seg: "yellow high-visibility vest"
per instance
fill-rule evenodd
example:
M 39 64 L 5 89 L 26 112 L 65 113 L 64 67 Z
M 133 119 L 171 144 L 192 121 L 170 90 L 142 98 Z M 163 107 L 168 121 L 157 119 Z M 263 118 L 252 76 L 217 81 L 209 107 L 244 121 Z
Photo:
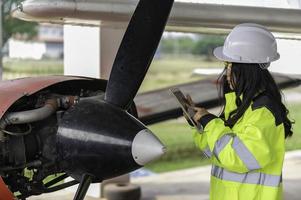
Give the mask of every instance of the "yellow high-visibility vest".
M 210 114 L 202 117 L 200 121 L 204 128 L 204 133 L 195 132 L 194 136 L 194 140 L 197 146 L 211 159 L 212 165 L 210 189 L 210 200 L 282 200 L 283 191 L 282 186 L 282 170 L 285 151 L 285 132 L 279 109 L 268 96 L 263 93 L 257 96 L 243 115 L 232 128 L 225 125 L 222 119 Z M 235 102 L 236 96 L 233 92 L 225 94 L 226 102 L 224 114 L 226 119 L 228 119 L 230 112 L 237 108 Z

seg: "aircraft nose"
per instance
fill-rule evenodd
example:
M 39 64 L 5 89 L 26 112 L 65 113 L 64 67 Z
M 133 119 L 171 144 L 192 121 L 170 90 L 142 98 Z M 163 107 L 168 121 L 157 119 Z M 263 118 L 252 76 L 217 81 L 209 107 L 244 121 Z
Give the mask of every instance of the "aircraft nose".
M 166 148 L 164 146 L 160 141 L 150 130 L 146 129 L 144 129 L 139 132 L 135 137 L 132 144 L 132 155 L 137 164 L 143 166 L 148 163 L 160 157 L 166 152 Z

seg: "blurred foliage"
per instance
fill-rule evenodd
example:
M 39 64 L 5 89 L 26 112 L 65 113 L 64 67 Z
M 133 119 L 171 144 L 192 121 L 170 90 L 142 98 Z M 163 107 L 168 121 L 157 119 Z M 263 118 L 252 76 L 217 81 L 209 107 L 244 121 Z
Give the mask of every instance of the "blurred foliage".
M 163 172 L 194 167 L 201 166 L 207 164 L 209 164 L 209 160 L 205 158 L 202 152 L 198 150 L 193 140 L 193 134 L 194 130 L 191 129 L 184 119 L 180 118 L 177 120 L 171 120 L 166 122 L 158 123 L 154 125 L 149 126 L 150 130 L 156 134 L 156 135 L 162 142 L 167 148 L 167 153 L 158 160 L 147 165 L 146 167 L 152 171 L 157 172 Z
M 191 54 L 205 56 L 207 60 L 211 60 L 213 49 L 218 46 L 222 46 L 224 42 L 224 37 L 222 36 L 206 35 L 201 35 L 199 36 L 192 37 L 188 36 L 168 37 L 162 39 L 160 47 L 160 53 L 163 54 Z
M 210 62 L 205 60 L 207 58 L 200 56 L 186 56 L 188 55 L 183 56 L 179 55 L 174 56 L 170 54 L 169 56 L 165 56 L 160 59 L 155 59 L 152 63 L 148 72 L 141 86 L 139 92 L 143 92 L 156 89 L 169 87 L 173 85 L 186 83 L 199 80 L 203 78 L 202 76 L 192 74 L 195 69 L 203 67 L 208 68 L 212 67 L 213 68 L 223 66 L 217 59 L 215 62 L 211 61 Z
M 214 48 L 219 47 L 217 46 L 222 46 L 224 43 L 224 38 L 220 36 L 216 36 L 208 35 L 209 36 L 205 36 L 200 40 L 198 40 L 194 47 L 192 51 L 193 54 L 200 55 L 205 55 L 207 58 L 207 60 L 211 60 L 211 56 L 212 58 Z
M 63 61 L 61 60 L 37 60 L 25 59 L 27 60 L 21 59 L 9 59 L 5 58 L 3 64 L 4 64 L 4 68 L 3 79 L 5 80 L 18 78 L 25 77 L 31 77 L 49 75 L 63 75 Z
M 161 53 L 168 54 L 191 54 L 193 46 L 194 46 L 195 42 L 193 38 L 186 36 L 182 36 L 184 37 L 179 37 L 173 38 L 175 37 L 170 37 L 162 39 L 160 46 Z
M 3 4 L 2 5 L 2 9 L 3 17 L 2 15 L 3 23 L 3 44 L 5 44 L 10 37 L 14 35 L 16 35 L 20 37 L 22 37 L 22 39 L 30 39 L 37 35 L 38 30 L 37 29 L 37 23 L 21 21 L 21 20 L 14 18 L 10 14 L 13 8 L 17 6 L 22 0 L 2 0 Z
M 286 150 L 292 150 L 301 149 L 301 104 L 297 104 L 295 103 L 293 104 L 288 104 L 288 106 L 287 107 L 290 113 L 289 114 L 289 118 L 295 122 L 293 125 L 293 136 L 289 138 L 286 139 Z M 300 92 L 299 90 L 298 92 Z

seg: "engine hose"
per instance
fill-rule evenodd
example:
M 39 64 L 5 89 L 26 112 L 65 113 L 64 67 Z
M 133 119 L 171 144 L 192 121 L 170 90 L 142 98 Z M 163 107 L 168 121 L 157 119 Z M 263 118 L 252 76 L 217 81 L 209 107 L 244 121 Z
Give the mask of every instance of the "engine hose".
M 23 133 L 13 133 L 5 130 L 5 129 L 7 125 L 16 124 L 27 124 L 38 121 L 43 120 L 47 118 L 57 111 L 59 107 L 65 107 L 63 108 L 69 107 L 77 103 L 78 99 L 74 96 L 64 96 L 66 97 L 58 98 L 54 98 L 46 100 L 45 105 L 42 107 L 35 109 L 26 111 L 14 112 L 9 113 L 3 116 L 1 120 L 0 121 L 0 140 L 1 142 L 4 138 L 4 137 L 3 133 L 10 134 L 8 135 L 20 136 L 28 134 L 31 130 L 31 126 L 29 126 L 29 131 L 27 131 Z
M 57 99 L 50 99 L 46 101 L 44 106 L 40 108 L 32 110 L 27 111 L 15 112 L 8 113 L 8 114 L 4 116 L 3 120 L 1 120 L 0 124 L 1 127 L 2 123 L 2 121 L 6 121 L 4 122 L 6 125 L 15 124 L 24 124 L 39 121 L 45 119 L 51 115 L 57 110 L 58 106 Z
M 44 106 L 40 108 L 32 110 L 27 111 L 13 112 L 4 115 L 0 121 L 0 134 L 4 137 L 0 137 L 1 141 L 5 139 L 3 133 L 16 136 L 23 136 L 30 133 L 31 131 L 31 127 L 29 124 L 29 129 L 25 132 L 20 133 L 16 132 L 12 132 L 5 130 L 7 125 L 16 124 L 27 124 L 32 122 L 39 121 L 45 119 L 51 115 L 56 111 L 58 107 L 58 103 L 57 99 L 50 99 L 46 101 Z

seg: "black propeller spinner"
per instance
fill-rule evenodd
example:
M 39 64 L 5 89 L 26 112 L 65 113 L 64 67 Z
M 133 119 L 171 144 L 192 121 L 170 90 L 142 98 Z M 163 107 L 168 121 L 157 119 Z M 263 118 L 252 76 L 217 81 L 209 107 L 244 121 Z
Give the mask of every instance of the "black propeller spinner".
M 129 24 L 115 59 L 106 90 L 104 100 L 94 98 L 81 100 L 78 105 L 66 112 L 64 118 L 59 126 L 57 139 L 58 159 L 61 163 L 61 168 L 81 182 L 74 199 L 79 200 L 83 199 L 91 182 L 99 182 L 107 178 L 111 178 L 134 170 L 140 167 L 161 155 L 164 151 L 163 146 L 151 132 L 138 120 L 126 112 L 133 100 L 147 72 L 161 38 L 170 12 L 173 4 L 174 0 L 140 0 Z M 158 148 L 145 148 L 147 141 L 151 141 L 148 145 L 152 147 L 158 146 Z

